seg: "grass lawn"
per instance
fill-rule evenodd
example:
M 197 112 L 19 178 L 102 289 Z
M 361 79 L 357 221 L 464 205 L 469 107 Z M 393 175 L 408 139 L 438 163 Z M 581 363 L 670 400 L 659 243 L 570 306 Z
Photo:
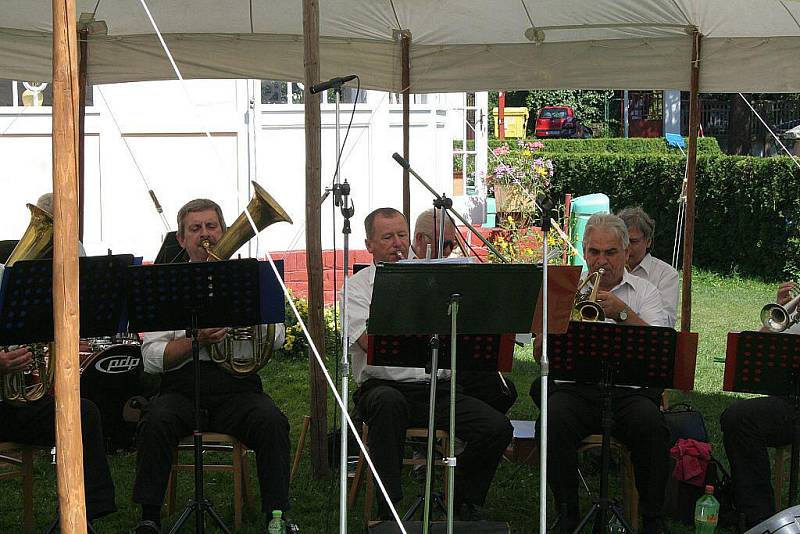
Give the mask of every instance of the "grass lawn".
M 671 392 L 670 403 L 687 402 L 704 414 L 715 455 L 726 463 L 719 426 L 719 416 L 734 395 L 721 392 L 723 364 L 714 362 L 714 357 L 724 357 L 727 331 L 758 329 L 758 314 L 762 306 L 774 299 L 775 285 L 735 278 L 723 278 L 706 272 L 694 272 L 692 330 L 699 333 L 699 343 L 695 391 L 688 393 Z M 498 470 L 485 507 L 485 514 L 489 519 L 508 521 L 514 533 L 529 533 L 538 529 L 538 468 L 504 462 Z M 338 528 L 338 476 L 320 480 L 312 479 L 307 444 L 299 472 L 291 488 L 292 514 L 304 533 L 336 532 Z M 308 413 L 308 383 L 307 362 L 275 358 L 262 372 L 265 388 L 287 415 L 292 425 L 293 447 L 301 429 L 303 415 Z M 110 458 L 119 512 L 97 522 L 94 528 L 99 533 L 129 532 L 138 519 L 139 510 L 131 501 L 136 453 L 121 453 Z M 47 454 L 43 452 L 37 457 L 34 487 L 34 506 L 37 531 L 43 531 L 54 516 L 56 498 L 54 469 Z M 511 419 L 530 419 L 536 416 L 534 405 L 527 393 L 531 383 L 538 374 L 538 367 L 530 355 L 530 349 L 517 349 L 514 371 L 510 375 L 519 392 L 519 399 L 510 412 Z M 21 519 L 21 485 L 16 481 L 1 481 L 0 489 L 0 533 L 18 532 Z M 206 493 L 229 526 L 233 524 L 231 479 L 228 475 L 206 474 Z M 245 510 L 243 532 L 265 532 L 265 517 L 257 510 Z M 178 507 L 192 494 L 191 474 L 179 475 Z M 363 506 L 360 500 L 350 512 L 350 532 L 361 532 Z M 406 499 L 410 505 L 418 491 L 418 485 L 409 478 L 406 487 Z M 253 491 L 258 492 L 253 461 L 250 470 Z M 678 524 L 671 524 L 673 534 L 691 531 Z M 329 396 L 329 425 L 332 420 L 333 400 Z M 171 525 L 177 515 L 165 519 L 165 525 Z M 598 481 L 596 477 L 588 482 L 596 488 Z M 182 531 L 189 532 L 194 529 L 188 526 Z

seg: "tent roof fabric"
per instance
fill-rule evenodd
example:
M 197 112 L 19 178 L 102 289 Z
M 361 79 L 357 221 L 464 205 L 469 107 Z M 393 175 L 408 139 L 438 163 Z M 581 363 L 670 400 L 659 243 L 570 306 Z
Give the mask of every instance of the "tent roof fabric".
M 702 34 L 700 91 L 708 92 L 800 92 L 800 70 L 795 66 L 800 48 L 800 0 L 491 0 L 320 0 L 321 76 L 325 78 L 352 73 L 359 74 L 365 88 L 400 91 L 400 29 L 411 32 L 411 92 L 431 92 L 496 89 L 567 88 L 689 89 L 691 35 L 694 27 Z M 146 0 L 185 78 L 249 78 L 303 80 L 302 1 L 276 0 Z M 91 84 L 175 78 L 140 0 L 76 0 L 78 15 L 94 13 L 94 19 L 106 24 L 95 24 L 89 40 L 89 77 Z M 0 24 L 0 79 L 47 80 L 51 75 L 51 0 L 4 0 Z

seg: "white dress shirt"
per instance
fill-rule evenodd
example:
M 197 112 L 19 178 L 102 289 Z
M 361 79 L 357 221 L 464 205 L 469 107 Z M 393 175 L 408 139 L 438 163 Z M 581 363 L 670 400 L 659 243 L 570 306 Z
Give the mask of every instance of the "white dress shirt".
M 169 341 L 185 338 L 185 330 L 175 331 L 148 332 L 144 334 L 143 343 L 141 347 L 145 372 L 152 374 L 160 374 L 165 372 L 163 364 L 164 351 Z M 285 327 L 283 323 L 275 324 L 275 336 L 272 349 L 277 349 L 282 346 L 285 338 Z M 234 346 L 234 354 L 251 354 L 252 346 L 251 341 L 235 341 Z M 211 361 L 209 348 L 201 346 L 199 350 L 199 360 L 204 361 Z M 172 372 L 188 364 L 193 359 L 190 357 L 166 372 Z M 266 333 L 267 325 L 261 325 L 262 334 Z
M 657 288 L 660 292 L 664 308 L 667 314 L 668 320 L 667 326 L 674 327 L 676 320 L 676 315 L 678 299 L 679 273 L 672 266 L 648 253 L 647 253 L 642 260 L 631 272 L 631 274 L 647 280 Z
M 669 326 L 667 315 L 662 302 L 661 294 L 655 286 L 646 280 L 633 275 L 625 271 L 622 279 L 618 285 L 611 289 L 612 293 L 623 301 L 636 315 L 650 326 Z M 605 322 L 617 322 L 609 317 Z
M 353 377 L 359 385 L 372 378 L 400 382 L 422 382 L 430 380 L 430 374 L 421 368 L 392 367 L 388 366 L 373 366 L 367 364 L 367 354 L 357 342 L 360 336 L 366 332 L 367 321 L 369 314 L 376 268 L 373 263 L 349 278 L 347 285 L 347 309 L 348 321 L 347 332 L 351 356 Z M 445 370 L 439 370 L 438 375 L 439 379 L 449 379 L 450 373 Z

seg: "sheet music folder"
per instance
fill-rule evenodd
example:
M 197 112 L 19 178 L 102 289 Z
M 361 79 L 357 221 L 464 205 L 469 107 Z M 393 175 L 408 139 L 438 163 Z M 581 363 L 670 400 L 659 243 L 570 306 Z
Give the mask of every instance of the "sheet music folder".
M 252 259 L 238 259 L 225 261 L 164 264 L 129 267 L 127 291 L 131 329 L 140 332 L 174 330 L 182 330 L 191 327 L 193 314 L 196 318 L 198 328 L 251 326 L 257 324 L 282 323 L 285 319 L 285 308 L 283 292 L 269 264 Z M 283 262 L 279 260 L 274 262 L 281 277 L 283 276 Z
M 738 333 L 732 332 L 728 334 L 728 341 L 724 375 L 723 390 L 745 393 L 788 396 L 794 393 L 795 384 L 800 374 L 800 336 L 781 333 L 746 331 Z
M 52 290 L 53 278 L 52 259 L 23 260 L 5 268 L 0 293 L 0 345 L 11 345 L 53 341 L 54 335 Z M 126 269 L 135 261 L 132 254 L 79 257 L 80 337 L 95 337 L 113 335 L 126 330 L 124 289 Z
M 614 375 L 614 385 L 620 385 L 689 390 L 693 389 L 697 341 L 697 334 L 678 332 L 671 328 L 654 326 L 635 326 L 601 322 L 588 322 L 572 321 L 566 334 L 549 337 L 550 378 L 560 380 L 594 384 L 598 383 L 603 363 L 609 364 Z
M 497 334 L 527 332 L 532 330 L 533 317 L 542 282 L 541 266 L 530 264 L 489 264 L 409 262 L 378 264 L 376 270 L 367 331 L 369 335 L 449 334 L 451 327 L 450 318 L 447 312 L 451 295 L 455 293 L 460 295 L 457 330 L 459 334 Z

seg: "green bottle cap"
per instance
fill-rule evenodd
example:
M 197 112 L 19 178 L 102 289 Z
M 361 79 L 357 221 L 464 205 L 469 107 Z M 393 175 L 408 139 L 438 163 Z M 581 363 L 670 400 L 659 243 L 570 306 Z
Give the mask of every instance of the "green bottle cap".
M 272 513 L 273 518 L 280 518 L 282 515 L 282 511 L 280 510 L 273 510 Z

